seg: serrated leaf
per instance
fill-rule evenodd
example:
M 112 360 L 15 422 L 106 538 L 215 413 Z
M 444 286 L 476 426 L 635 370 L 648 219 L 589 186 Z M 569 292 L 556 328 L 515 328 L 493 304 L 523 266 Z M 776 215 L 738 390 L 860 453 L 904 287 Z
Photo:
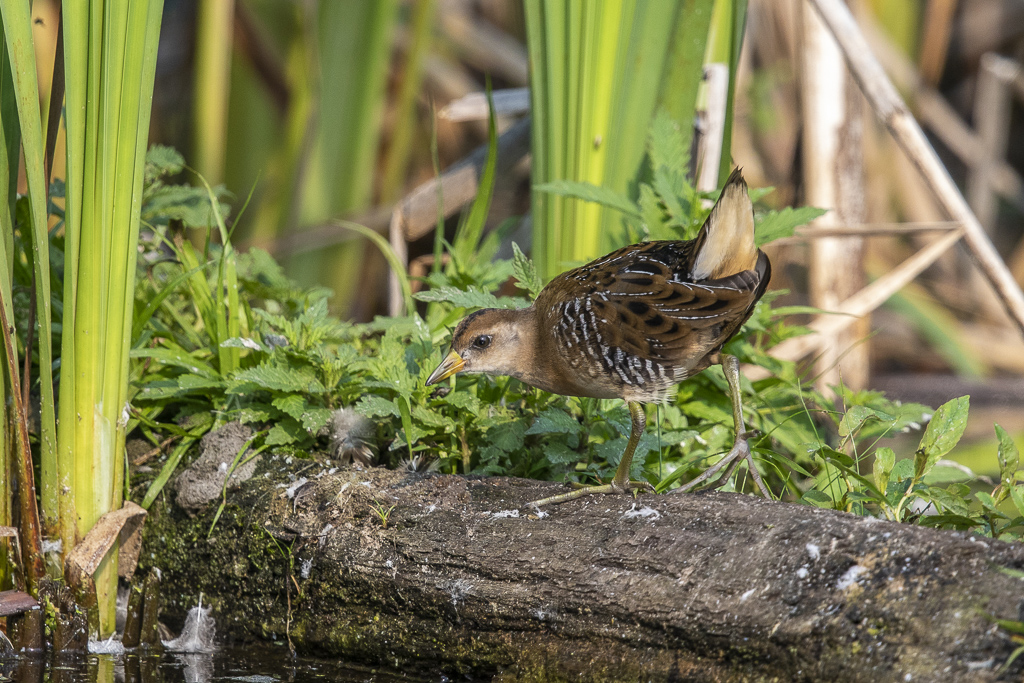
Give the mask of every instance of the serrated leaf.
M 272 446 L 277 445 L 291 445 L 303 441 L 306 436 L 299 423 L 290 418 L 284 418 L 269 430 L 265 439 L 265 444 Z
M 684 140 L 679 122 L 672 117 L 664 108 L 659 108 L 650 125 L 647 149 L 651 162 L 651 166 L 655 169 L 664 168 L 680 178 L 684 177 L 689 165 L 690 151 Z M 681 188 L 673 188 L 677 191 Z
M 310 434 L 315 435 L 332 419 L 333 411 L 325 408 L 307 408 L 300 420 L 302 427 Z
M 511 452 L 519 450 L 523 447 L 525 431 L 523 422 L 519 420 L 515 420 L 491 427 L 486 432 L 486 437 L 491 443 L 491 445 L 505 452 Z
M 963 396 L 947 402 L 938 408 L 928 425 L 915 455 L 915 478 L 919 479 L 926 475 L 937 460 L 949 452 L 960 440 L 966 427 L 969 408 L 969 396 Z
M 825 214 L 828 210 L 812 207 L 802 207 L 796 208 L 788 207 L 780 211 L 770 211 L 755 218 L 755 242 L 759 247 L 780 238 L 792 236 L 796 227 L 806 224 Z
M 580 453 L 573 449 L 563 442 L 556 441 L 545 445 L 544 455 L 547 460 L 553 464 L 558 465 L 572 465 L 580 461 L 581 457 Z
M 546 183 L 533 185 L 533 191 L 547 192 L 597 203 L 603 206 L 617 210 L 629 216 L 641 218 L 637 208 L 629 199 L 612 190 L 586 182 L 559 179 Z
M 301 421 L 303 414 L 308 409 L 308 403 L 301 395 L 293 394 L 288 395 L 276 398 L 271 402 L 273 406 L 295 419 Z
M 145 155 L 145 182 L 148 184 L 161 177 L 179 174 L 183 170 L 185 162 L 183 156 L 173 147 L 162 145 L 152 145 Z
M 369 394 L 363 396 L 358 402 L 355 407 L 356 411 L 367 417 L 400 417 L 400 412 L 395 402 L 377 395 Z
M 478 412 L 480 409 L 480 401 L 471 393 L 464 391 L 453 391 L 439 400 L 442 402 L 464 411 Z
M 889 479 L 895 463 L 895 452 L 889 447 L 877 448 L 874 454 L 873 471 L 873 477 L 877 488 L 883 492 L 887 490 Z
M 452 421 L 448 419 L 443 415 L 422 405 L 417 405 L 412 408 L 411 417 L 421 424 L 435 429 L 439 428 L 443 429 L 452 426 Z M 450 429 L 445 431 L 451 431 Z
M 237 372 L 232 378 L 231 393 L 245 393 L 245 384 L 252 384 L 267 390 L 285 393 L 322 393 L 326 390 L 311 370 L 290 368 L 274 364 L 262 364 L 256 367 Z
M 281 413 L 266 406 L 260 405 L 253 405 L 237 411 L 239 421 L 243 424 L 262 423 L 267 422 Z
M 648 235 L 651 239 L 675 239 L 679 237 L 669 229 L 666 224 L 664 211 L 656 193 L 650 185 L 643 183 L 639 185 L 639 195 L 638 204 L 640 211 L 639 221 L 647 229 Z
M 457 307 L 468 308 L 502 308 L 509 309 L 518 308 L 518 301 L 510 297 L 498 297 L 477 287 L 473 286 L 462 289 L 447 285 L 421 292 L 417 292 L 414 296 L 417 300 L 428 302 L 447 302 Z
M 526 432 L 527 435 L 538 434 L 560 433 L 578 435 L 581 429 L 581 425 L 573 416 L 558 408 L 549 408 L 540 414 Z
M 526 290 L 530 295 L 531 299 L 536 299 L 544 285 L 537 273 L 535 265 L 532 260 L 526 257 L 515 242 L 512 242 L 514 255 L 513 260 L 513 275 L 522 289 Z

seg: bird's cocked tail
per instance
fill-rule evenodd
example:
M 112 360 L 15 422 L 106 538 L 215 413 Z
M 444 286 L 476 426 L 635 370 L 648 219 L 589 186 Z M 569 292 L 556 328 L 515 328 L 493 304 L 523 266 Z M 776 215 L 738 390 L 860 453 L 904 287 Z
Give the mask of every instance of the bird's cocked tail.
M 741 170 L 737 168 L 730 175 L 720 196 L 698 235 L 697 255 L 692 272 L 693 278 L 716 280 L 755 268 L 758 260 L 758 250 L 755 244 L 752 206 Z

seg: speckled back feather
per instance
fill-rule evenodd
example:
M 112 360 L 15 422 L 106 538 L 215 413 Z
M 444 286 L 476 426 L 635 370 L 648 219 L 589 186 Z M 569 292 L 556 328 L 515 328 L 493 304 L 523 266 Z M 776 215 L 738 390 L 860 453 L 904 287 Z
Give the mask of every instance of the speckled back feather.
M 655 241 L 628 246 L 559 276 L 543 290 L 534 306 L 542 317 L 537 329 L 548 330 L 561 363 L 552 364 L 555 373 L 560 365 L 570 369 L 562 382 L 579 386 L 574 393 L 649 402 L 663 400 L 668 388 L 716 362 L 719 350 L 750 315 L 769 284 L 771 269 L 769 259 L 754 246 L 752 209 L 741 177 L 736 171 L 696 239 L 688 241 Z M 745 215 L 749 217 L 742 227 L 724 224 Z M 710 271 L 715 277 L 700 277 Z M 748 266 L 732 273 L 730 269 Z

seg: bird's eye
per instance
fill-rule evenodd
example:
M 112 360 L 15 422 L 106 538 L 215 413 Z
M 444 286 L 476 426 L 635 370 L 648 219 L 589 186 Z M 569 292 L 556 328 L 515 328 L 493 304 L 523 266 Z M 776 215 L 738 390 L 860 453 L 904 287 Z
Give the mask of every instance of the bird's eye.
M 480 335 L 474 339 L 473 343 L 473 347 L 477 349 L 484 349 L 488 347 L 492 341 L 492 337 L 489 335 Z

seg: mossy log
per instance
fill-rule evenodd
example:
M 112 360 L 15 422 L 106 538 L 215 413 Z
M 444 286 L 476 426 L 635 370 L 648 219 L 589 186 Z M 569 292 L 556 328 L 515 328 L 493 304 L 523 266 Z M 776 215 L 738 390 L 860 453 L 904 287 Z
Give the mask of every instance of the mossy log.
M 1016 645 L 992 619 L 1022 619 L 1024 581 L 1005 570 L 1024 570 L 1024 546 L 728 493 L 588 497 L 537 513 L 526 502 L 564 490 L 560 485 L 513 479 L 410 474 L 382 470 L 334 472 L 305 460 L 286 467 L 277 458 L 267 461 L 255 478 L 229 494 L 227 507 L 209 534 L 216 506 L 191 518 L 169 501 L 150 512 L 141 564 L 163 569 L 166 617 L 179 620 L 202 592 L 227 638 L 290 641 L 298 650 L 407 671 L 455 673 L 504 681 L 588 680 L 593 681 L 994 681 Z M 1021 668 L 1016 662 L 1002 678 L 1019 681 Z

